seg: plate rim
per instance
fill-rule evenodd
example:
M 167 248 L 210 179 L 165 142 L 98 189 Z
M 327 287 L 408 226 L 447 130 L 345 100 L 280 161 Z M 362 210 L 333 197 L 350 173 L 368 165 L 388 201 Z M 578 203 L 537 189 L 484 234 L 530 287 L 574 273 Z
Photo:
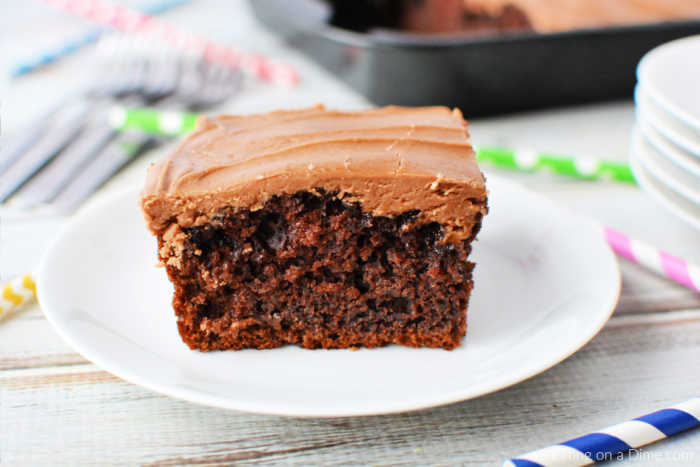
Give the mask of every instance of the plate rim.
M 674 161 L 669 158 L 652 143 L 649 137 L 639 126 L 635 126 L 634 130 L 637 134 L 636 138 L 641 138 L 638 142 L 636 148 L 637 152 L 636 155 L 639 162 L 658 181 L 679 195 L 700 206 L 700 190 L 694 192 L 691 184 L 687 180 L 683 180 L 669 173 L 669 171 L 653 158 L 661 158 L 669 164 L 674 164 L 678 170 L 684 170 L 683 167 L 679 167 Z M 686 174 L 692 177 L 697 177 L 691 173 Z M 700 177 L 698 181 L 700 184 Z
M 700 177 L 700 159 L 692 154 L 685 155 L 688 151 L 669 140 L 654 127 L 648 120 L 644 113 L 639 113 L 637 116 L 636 128 L 643 134 L 648 143 L 667 159 L 672 162 L 681 169 L 684 169 L 695 176 Z
M 651 96 L 647 93 L 646 88 L 643 84 L 638 83 L 634 91 L 635 113 L 636 118 L 640 116 L 660 134 L 669 141 L 700 160 L 700 132 L 697 136 L 698 141 L 694 141 L 686 138 L 682 133 L 686 131 L 690 132 L 695 131 L 691 128 L 682 128 L 682 132 L 672 126 L 675 125 L 685 125 L 684 122 L 677 120 L 672 123 L 664 122 L 665 119 L 670 120 L 674 120 L 674 116 L 658 105 Z M 652 108 L 656 105 L 656 109 Z
M 696 116 L 688 112 L 665 97 L 663 93 L 653 84 L 653 79 L 648 79 L 650 76 L 650 69 L 654 66 L 653 61 L 657 56 L 661 55 L 667 50 L 677 47 L 683 47 L 683 44 L 697 42 L 700 49 L 700 35 L 693 35 L 671 41 L 656 47 L 651 50 L 644 55 L 638 64 L 636 74 L 639 83 L 646 83 L 645 87 L 650 97 L 660 105 L 665 110 L 675 118 L 691 127 L 697 131 L 700 131 L 700 116 Z
M 700 217 L 688 212 L 683 208 L 678 206 L 670 197 L 670 195 L 681 197 L 680 195 L 666 186 L 666 184 L 654 177 L 638 159 L 635 145 L 639 144 L 633 139 L 637 137 L 633 131 L 631 147 L 630 167 L 638 183 L 643 190 L 648 193 L 661 205 L 678 217 L 696 229 L 700 229 Z M 692 201 L 683 198 L 688 203 Z M 663 185 L 660 187 L 654 185 Z M 668 193 L 663 192 L 668 191 Z
M 46 299 L 44 290 L 48 290 L 46 270 L 53 251 L 82 219 L 89 218 L 92 213 L 117 201 L 140 191 L 141 187 L 132 186 L 125 189 L 119 190 L 84 208 L 60 230 L 44 253 L 37 271 L 37 297 L 43 313 L 54 329 L 68 344 L 82 356 L 102 369 L 128 382 L 145 388 L 153 392 L 200 405 L 257 414 L 304 418 L 359 417 L 405 413 L 448 405 L 477 398 L 512 387 L 545 372 L 574 355 L 597 336 L 610 319 L 619 301 L 622 283 L 619 263 L 613 251 L 605 241 L 601 231 L 600 236 L 601 249 L 613 270 L 614 282 L 611 286 L 605 307 L 601 307 L 600 316 L 588 333 L 581 334 L 567 350 L 526 371 L 505 383 L 497 381 L 476 392 L 463 389 L 416 400 L 412 399 L 395 404 L 381 411 L 340 408 L 332 411 L 315 412 L 311 410 L 299 410 L 293 406 L 286 409 L 282 406 L 233 400 L 222 396 L 209 394 L 200 390 L 170 385 L 149 379 L 123 365 L 113 364 L 110 358 L 103 358 L 103 353 L 80 341 L 56 318 L 60 315 L 41 304 Z M 489 175 L 489 180 L 507 184 L 516 189 L 525 191 L 531 196 L 570 215 L 581 219 L 582 223 L 590 227 L 590 234 L 598 230 L 580 215 L 540 194 L 504 177 Z

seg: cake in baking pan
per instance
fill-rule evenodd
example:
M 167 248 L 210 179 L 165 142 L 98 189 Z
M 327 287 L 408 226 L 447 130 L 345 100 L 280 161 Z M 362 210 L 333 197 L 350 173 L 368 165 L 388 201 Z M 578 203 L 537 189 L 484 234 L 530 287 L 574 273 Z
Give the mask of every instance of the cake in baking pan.
M 203 350 L 257 348 L 262 349 L 294 344 L 307 348 L 375 347 L 390 344 L 451 349 L 459 345 L 466 331 L 466 313 L 473 284 L 470 251 L 487 209 L 487 193 L 461 113 L 444 107 L 403 108 L 389 107 L 358 112 L 340 112 L 319 107 L 246 116 L 224 116 L 200 119 L 197 129 L 166 157 L 150 167 L 141 201 L 148 227 L 157 237 L 159 258 L 175 288 L 173 305 L 182 339 L 190 348 Z

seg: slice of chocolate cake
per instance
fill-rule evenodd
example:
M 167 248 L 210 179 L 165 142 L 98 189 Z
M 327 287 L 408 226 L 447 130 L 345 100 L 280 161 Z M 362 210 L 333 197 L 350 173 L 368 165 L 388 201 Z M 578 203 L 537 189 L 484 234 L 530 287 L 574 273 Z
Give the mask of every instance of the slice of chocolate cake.
M 466 332 L 466 318 L 474 265 L 468 261 L 471 247 L 488 207 L 484 179 L 477 166 L 461 112 L 441 107 L 412 108 L 390 107 L 360 112 L 336 112 L 320 107 L 247 116 L 224 116 L 198 121 L 198 128 L 169 155 L 150 167 L 141 205 L 149 228 L 158 238 L 159 256 L 175 289 L 173 303 L 181 337 L 190 348 L 204 350 L 255 348 L 262 349 L 294 344 L 307 348 L 377 347 L 393 343 L 416 347 L 456 348 Z

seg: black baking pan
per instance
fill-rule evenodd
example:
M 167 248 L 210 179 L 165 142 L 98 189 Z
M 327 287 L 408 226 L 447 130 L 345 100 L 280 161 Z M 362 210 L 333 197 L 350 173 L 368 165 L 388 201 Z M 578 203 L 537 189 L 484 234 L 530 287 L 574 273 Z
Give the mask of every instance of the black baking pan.
M 339 19 L 330 5 L 319 0 L 250 0 L 254 13 L 263 24 L 342 79 L 377 105 L 437 105 L 458 106 L 467 117 L 481 116 L 547 107 L 632 97 L 637 62 L 650 48 L 677 38 L 700 33 L 700 21 L 682 21 L 543 34 L 524 32 L 505 35 L 482 35 L 418 36 L 387 29 L 374 29 L 359 23 L 356 30 L 341 28 L 330 23 L 353 27 L 352 22 L 362 21 L 362 14 Z

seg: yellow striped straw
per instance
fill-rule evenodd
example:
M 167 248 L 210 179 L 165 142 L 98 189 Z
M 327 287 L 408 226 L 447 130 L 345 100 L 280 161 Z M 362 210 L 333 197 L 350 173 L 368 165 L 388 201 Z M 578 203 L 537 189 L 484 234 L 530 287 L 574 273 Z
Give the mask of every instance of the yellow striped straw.
M 26 274 L 16 278 L 0 287 L 0 320 L 12 312 L 33 301 L 36 296 L 36 285 L 32 274 Z

